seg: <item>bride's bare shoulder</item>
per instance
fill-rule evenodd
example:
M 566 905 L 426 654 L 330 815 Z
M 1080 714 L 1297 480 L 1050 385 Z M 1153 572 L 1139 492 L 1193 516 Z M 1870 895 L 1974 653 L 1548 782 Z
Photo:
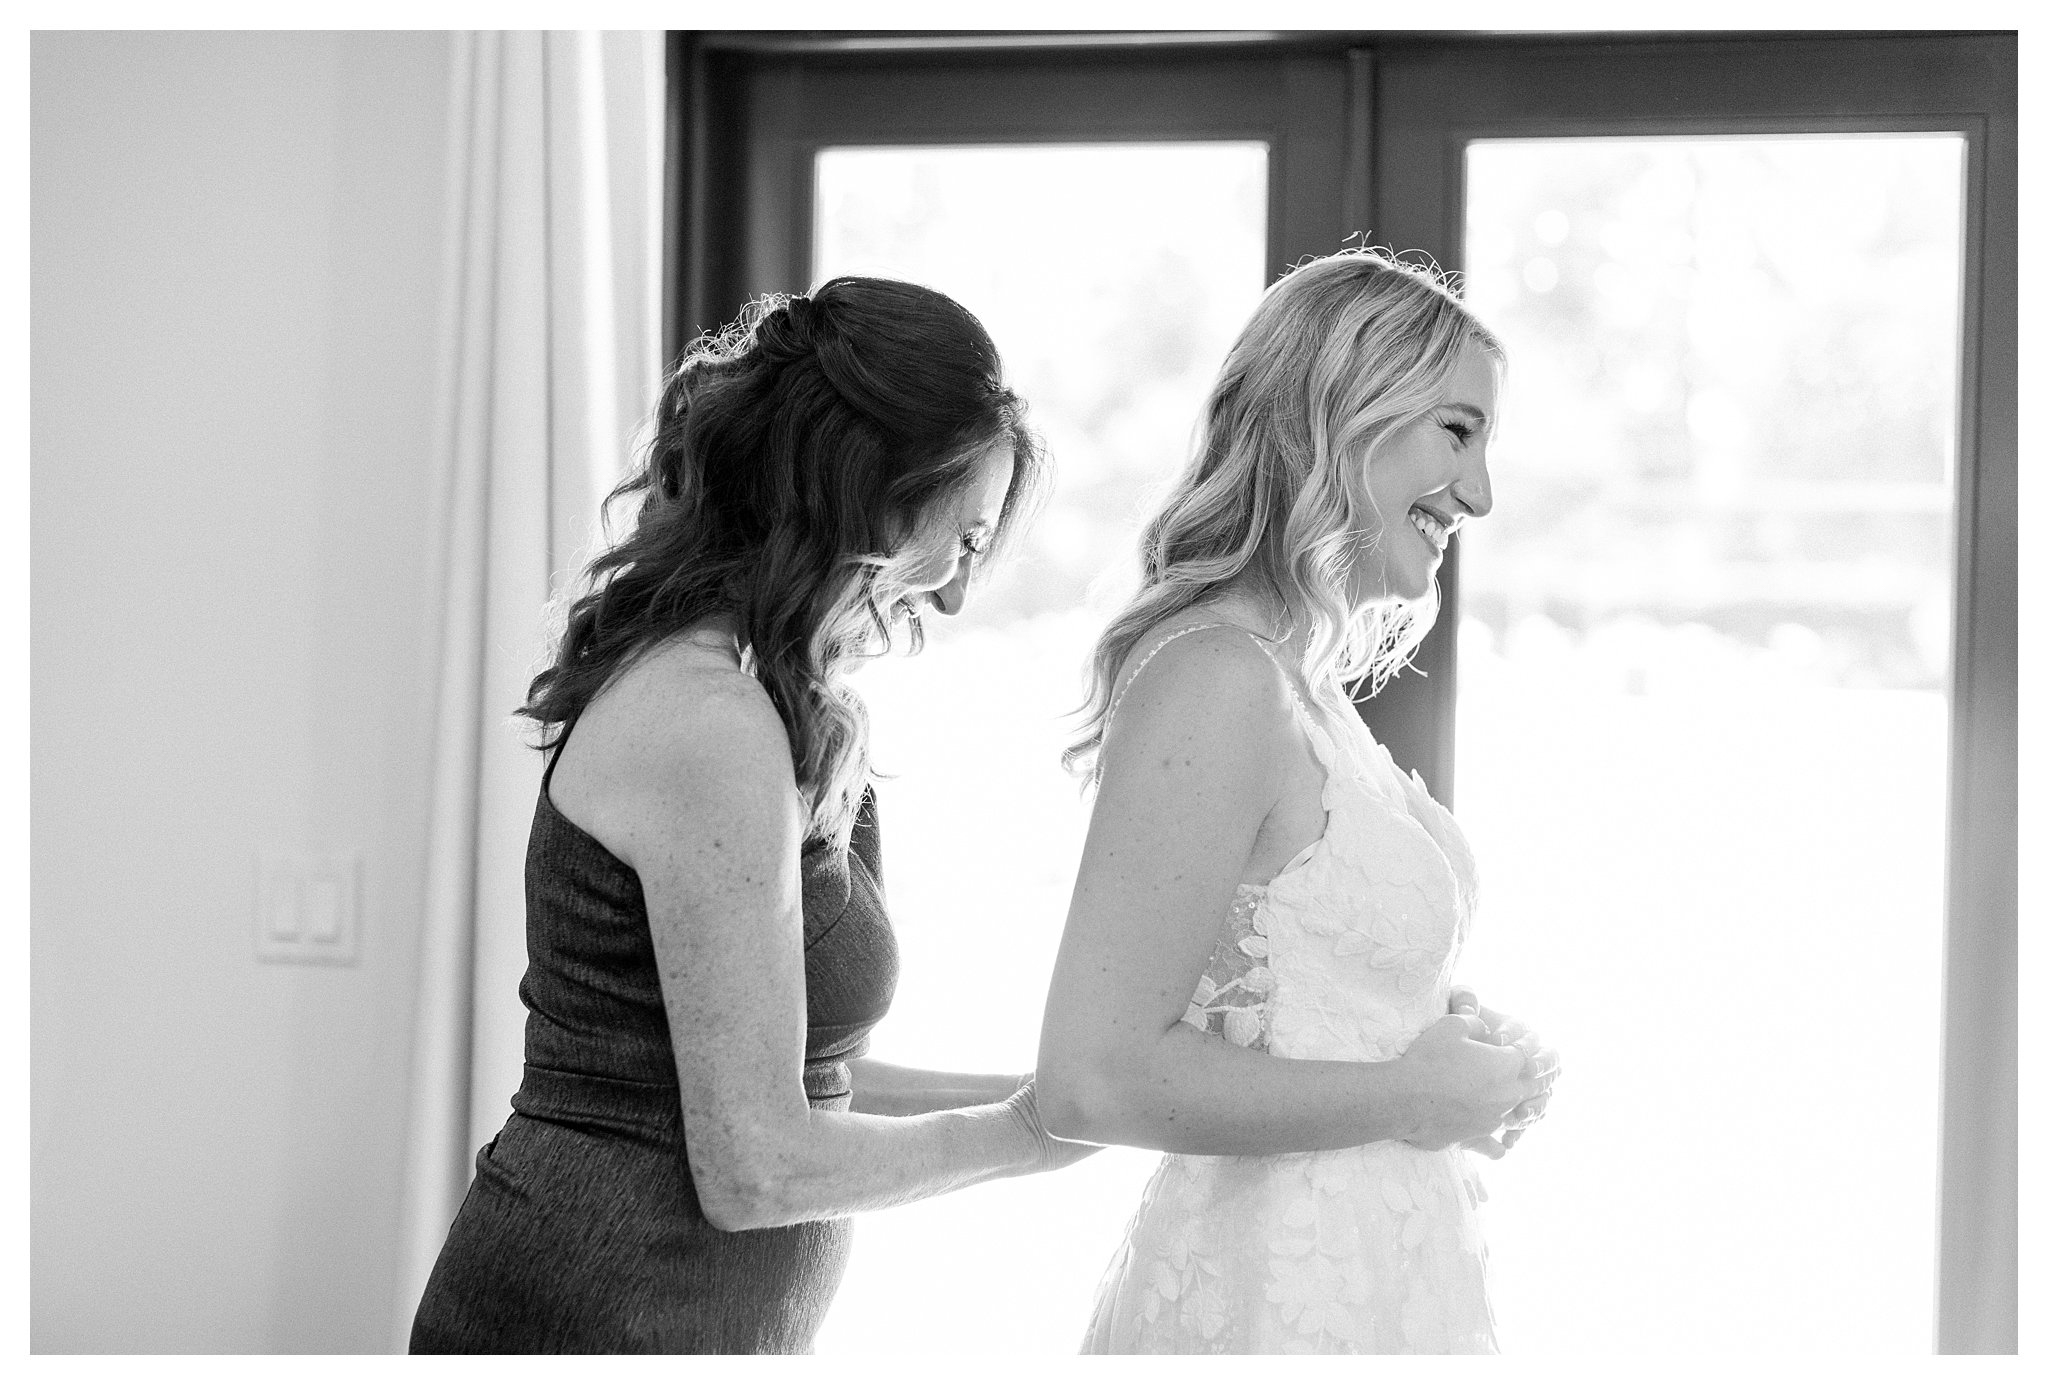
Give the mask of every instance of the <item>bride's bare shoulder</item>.
M 1135 643 L 1120 672 L 1110 739 L 1148 739 L 1169 728 L 1227 733 L 1233 742 L 1254 744 L 1262 732 L 1286 725 L 1289 689 L 1277 664 L 1252 631 L 1198 610 L 1161 623 Z

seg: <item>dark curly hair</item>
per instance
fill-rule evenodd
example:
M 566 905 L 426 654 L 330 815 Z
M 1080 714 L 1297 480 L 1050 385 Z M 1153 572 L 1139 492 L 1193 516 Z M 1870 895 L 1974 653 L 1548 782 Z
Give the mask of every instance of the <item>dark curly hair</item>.
M 999 356 L 973 314 L 935 290 L 892 280 L 841 276 L 805 296 L 768 296 L 749 304 L 736 322 L 696 340 L 666 383 L 643 464 L 614 490 L 606 505 L 639 497 L 632 533 L 588 564 L 585 593 L 570 603 L 553 663 L 532 680 L 521 714 L 541 724 L 540 749 L 556 746 L 589 702 L 630 664 L 664 640 L 713 617 L 732 620 L 747 660 L 785 725 L 811 836 L 843 849 L 869 778 L 866 709 L 842 677 L 849 661 L 889 650 L 894 612 L 905 594 L 893 584 L 893 559 L 937 505 L 958 495 L 978 474 L 977 463 L 1000 442 L 1013 446 L 1016 466 L 997 527 L 999 539 L 1037 495 L 1047 474 L 1042 448 L 1024 421 L 1022 402 L 1002 384 Z

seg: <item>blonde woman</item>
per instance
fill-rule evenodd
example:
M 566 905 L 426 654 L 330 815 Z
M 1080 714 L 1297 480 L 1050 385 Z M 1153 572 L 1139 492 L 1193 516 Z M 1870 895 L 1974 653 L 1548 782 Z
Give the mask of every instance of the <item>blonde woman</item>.
M 1094 811 L 1049 997 L 1037 1069 L 1039 1109 L 1054 1136 L 1166 1151 L 1102 1285 L 1083 1349 L 1094 1352 L 1488 1352 L 1496 1349 L 1466 1147 L 1498 1158 L 1544 1110 L 1558 1061 L 1520 1026 L 1450 984 L 1476 895 L 1472 857 L 1454 820 L 1374 742 L 1344 693 L 1347 681 L 1387 678 L 1412 651 L 1434 613 L 1434 577 L 1451 532 L 1492 506 L 1486 462 L 1502 349 L 1432 275 L 1368 251 L 1310 261 L 1270 289 L 1224 363 L 1192 461 L 1144 532 L 1142 587 L 1098 641 L 1083 733 L 1068 758 L 1094 769 Z

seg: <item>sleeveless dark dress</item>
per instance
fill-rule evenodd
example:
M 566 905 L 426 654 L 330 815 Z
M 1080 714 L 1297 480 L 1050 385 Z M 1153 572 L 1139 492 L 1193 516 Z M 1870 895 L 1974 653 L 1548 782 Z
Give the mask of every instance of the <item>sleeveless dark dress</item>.
M 674 1060 L 642 892 L 635 872 L 553 808 L 548 792 L 552 762 L 542 782 L 526 860 L 528 967 L 519 990 L 527 1015 L 524 1077 L 505 1127 L 477 1156 L 475 1176 L 427 1284 L 411 1333 L 412 1352 L 671 1352 L 786 1353 L 807 1351 L 843 1274 L 852 1230 L 847 1218 L 730 1234 L 713 1227 L 702 1214 L 687 1159 Z M 847 856 L 812 842 L 802 857 L 807 1038 L 802 1079 L 812 1107 L 846 1109 L 852 1097 L 847 1060 L 860 1055 L 893 994 L 898 960 L 882 897 L 876 814 L 872 794 L 864 801 Z

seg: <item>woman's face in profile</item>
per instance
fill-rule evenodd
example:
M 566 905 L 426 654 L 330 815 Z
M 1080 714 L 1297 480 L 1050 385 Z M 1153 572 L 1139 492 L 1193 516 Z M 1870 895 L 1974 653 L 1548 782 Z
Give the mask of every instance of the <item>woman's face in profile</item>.
M 1014 446 L 1006 439 L 995 444 L 980 462 L 975 478 L 959 493 L 935 506 L 923 531 L 905 547 L 906 565 L 901 576 L 908 600 L 917 606 L 928 606 L 950 616 L 962 611 L 974 564 L 993 538 L 1014 474 Z
M 1418 601 L 1429 594 L 1451 533 L 1467 518 L 1486 515 L 1492 506 L 1486 451 L 1497 414 L 1497 370 L 1493 357 L 1475 343 L 1467 342 L 1431 410 L 1388 436 L 1373 457 L 1364 483 L 1383 522 L 1380 533 L 1371 537 L 1352 568 L 1348 593 L 1355 606 L 1393 599 Z

